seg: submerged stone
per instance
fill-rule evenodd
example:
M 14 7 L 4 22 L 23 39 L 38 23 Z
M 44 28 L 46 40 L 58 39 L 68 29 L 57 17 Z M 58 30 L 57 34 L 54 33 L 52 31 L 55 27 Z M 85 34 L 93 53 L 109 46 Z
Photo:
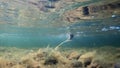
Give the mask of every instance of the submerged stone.
M 116 63 L 114 66 L 114 68 L 120 68 L 120 63 Z
M 78 61 L 76 61 L 71 64 L 73 68 L 77 68 L 82 67 L 82 63 Z
M 92 60 L 88 58 L 88 60 L 87 58 L 84 62 L 84 67 L 86 67 L 91 64 Z
M 68 59 L 70 60 L 74 59 L 78 60 L 80 56 L 80 54 L 78 52 L 74 51 L 72 52 L 68 55 Z
M 54 65 L 58 63 L 58 60 L 56 58 L 52 57 L 48 57 L 45 61 L 44 65 Z

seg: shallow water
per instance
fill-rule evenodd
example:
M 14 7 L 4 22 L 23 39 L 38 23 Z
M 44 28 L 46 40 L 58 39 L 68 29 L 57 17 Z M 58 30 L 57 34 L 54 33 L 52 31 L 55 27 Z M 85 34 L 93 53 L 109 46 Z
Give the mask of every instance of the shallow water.
M 8 68 L 27 68 L 26 66 L 32 65 L 30 67 L 34 66 L 36 63 L 36 65 L 40 65 L 41 68 L 62 68 L 60 67 L 66 68 L 70 68 L 71 66 L 70 64 L 74 61 L 80 61 L 75 59 L 69 60 L 68 56 L 72 51 L 74 55 L 78 54 L 83 55 L 88 53 L 87 58 L 89 58 L 89 52 L 95 57 L 93 58 L 92 56 L 92 61 L 91 63 L 96 60 L 100 61 L 99 65 L 103 65 L 103 67 L 104 68 L 113 68 L 116 63 L 120 64 L 120 13 L 116 14 L 113 14 L 118 11 L 116 11 L 109 17 L 102 19 L 81 19 L 77 21 L 71 23 L 63 19 L 64 18 L 63 16 L 65 12 L 69 11 L 74 10 L 79 7 L 85 6 L 89 6 L 91 4 L 99 4 L 103 3 L 103 4 L 111 2 L 118 1 L 119 3 L 119 0 L 115 0 L 111 1 L 107 0 L 84 0 L 78 1 L 80 0 L 75 0 L 74 2 L 70 2 L 73 0 L 55 0 L 55 2 L 49 2 L 52 0 L 42 0 L 46 2 L 42 4 L 40 2 L 41 0 L 0 0 L 0 68 L 5 68 L 5 65 L 7 67 L 6 63 L 8 64 Z M 58 65 L 44 65 L 42 61 L 44 61 L 44 60 L 48 59 L 49 55 L 54 57 L 59 61 Z M 68 33 L 73 33 L 74 37 L 71 41 L 64 43 L 60 46 L 57 51 L 54 48 L 63 42 L 68 38 Z M 37 55 L 42 52 L 43 52 L 47 53 L 47 57 L 43 53 L 42 56 L 45 57 L 41 60 Z M 56 58 L 56 54 L 64 59 L 65 59 L 66 65 L 61 60 L 61 58 Z M 56 8 L 52 7 L 52 8 L 48 5 L 52 3 L 55 7 Z M 8 61 L 11 62 L 11 66 L 9 66 Z M 26 63 L 24 64 L 23 62 L 27 59 Z M 40 60 L 38 60 L 34 59 L 35 57 Z M 49 6 L 47 7 L 40 7 L 42 6 Z M 5 64 L 1 63 L 3 60 Z M 103 15 L 107 16 L 107 13 Z M 107 66 L 104 67 L 104 65 L 109 65 Z M 103 62 L 106 64 L 101 64 Z M 22 62 L 23 64 L 18 64 Z M 95 55 L 92 54 L 95 52 Z M 36 68 L 38 67 L 34 67 L 32 68 Z
M 103 46 L 107 45 L 114 46 L 119 46 L 120 34 L 120 22 L 119 15 L 115 18 L 110 17 L 105 19 L 91 20 L 81 20 L 76 23 L 68 23 L 63 20 L 61 20 L 62 16 L 62 14 L 66 11 L 71 10 L 80 6 L 88 5 L 93 3 L 97 3 L 101 2 L 102 4 L 102 1 L 97 0 L 93 0 L 82 2 L 75 2 L 71 3 L 65 2 L 64 7 L 57 9 L 55 10 L 57 11 L 51 11 L 45 12 L 41 10 L 39 10 L 39 8 L 29 2 L 33 2 L 34 4 L 34 1 L 30 0 L 26 1 L 22 0 L 21 1 L 17 0 L 9 1 L 5 0 L 1 0 L 0 3 L 0 15 L 0 46 L 7 46 L 26 47 L 45 47 L 48 45 L 55 46 L 59 44 L 61 42 L 67 39 L 67 33 L 69 32 L 73 33 L 75 37 L 74 37 L 72 42 L 67 43 L 66 42 L 64 46 L 69 46 L 67 47 L 73 46 L 77 47 L 84 46 Z M 64 4 L 64 1 L 60 1 L 61 3 L 63 2 Z M 47 8 L 47 10 L 52 10 L 48 8 Z M 107 1 L 103 1 L 103 3 L 108 1 L 106 0 Z M 35 3 L 37 2 L 36 0 Z M 55 3 L 56 5 L 56 2 Z

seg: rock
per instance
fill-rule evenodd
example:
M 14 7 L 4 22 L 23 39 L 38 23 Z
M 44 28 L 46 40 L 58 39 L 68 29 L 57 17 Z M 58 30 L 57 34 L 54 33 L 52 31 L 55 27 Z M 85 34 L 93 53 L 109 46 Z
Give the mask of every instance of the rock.
M 15 64 L 15 62 L 8 62 L 6 65 L 10 67 L 14 66 Z
M 59 62 L 59 63 L 66 64 L 70 63 L 70 60 L 69 60 L 58 51 L 53 51 L 51 55 L 55 57 Z
M 94 50 L 93 52 L 89 52 L 82 55 L 81 54 L 80 58 L 77 60 L 83 62 L 87 59 L 93 59 L 95 56 L 96 52 Z
M 94 61 L 93 61 L 89 67 L 90 68 L 90 67 L 93 68 L 91 67 L 96 68 L 113 68 L 113 62 L 105 62 L 98 60 Z
M 42 68 L 39 66 L 27 66 L 27 68 Z
M 119 59 L 120 58 L 120 54 L 115 55 L 116 58 Z
M 80 54 L 78 52 L 74 51 L 75 52 L 71 52 L 68 56 L 68 59 L 72 60 L 70 59 L 74 59 L 78 60 L 80 56 Z
M 108 63 L 110 62 L 104 63 L 106 62 L 103 62 L 99 63 L 100 64 L 96 67 L 99 68 L 113 68 L 113 63 Z
M 18 64 L 25 66 L 23 67 L 27 66 L 27 68 L 40 68 L 40 64 L 36 61 L 32 59 L 28 59 L 30 58 L 26 59 L 22 60 L 23 61 Z
M 92 64 L 87 67 L 88 68 L 98 68 L 99 64 L 97 63 L 90 63 Z
M 78 61 L 74 61 L 76 62 L 72 62 L 71 66 L 72 64 L 72 68 L 77 68 L 82 67 L 82 63 Z
M 113 68 L 113 65 L 109 64 L 105 64 L 107 63 L 99 65 L 103 68 Z
M 91 64 L 92 60 L 90 58 L 86 58 L 88 59 L 85 59 L 83 65 L 84 63 L 84 67 L 86 67 Z
M 7 65 L 9 61 L 5 59 L 1 58 L 0 59 L 0 68 L 8 68 L 8 65 Z
M 54 65 L 58 63 L 58 60 L 55 58 L 51 56 L 52 57 L 48 57 L 45 61 L 44 65 Z
M 17 64 L 12 67 L 13 68 L 26 68 L 22 65 Z
M 114 66 L 114 68 L 120 68 L 120 63 L 115 63 Z
M 83 63 L 85 67 L 86 67 L 91 64 L 92 60 L 94 57 L 96 52 L 88 52 L 88 53 L 81 55 L 79 59 L 77 60 Z

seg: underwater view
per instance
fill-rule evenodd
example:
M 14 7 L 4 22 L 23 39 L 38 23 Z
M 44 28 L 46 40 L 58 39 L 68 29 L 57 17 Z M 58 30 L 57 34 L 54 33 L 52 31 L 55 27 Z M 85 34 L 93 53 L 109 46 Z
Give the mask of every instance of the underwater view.
M 120 0 L 0 0 L 0 68 L 120 68 Z

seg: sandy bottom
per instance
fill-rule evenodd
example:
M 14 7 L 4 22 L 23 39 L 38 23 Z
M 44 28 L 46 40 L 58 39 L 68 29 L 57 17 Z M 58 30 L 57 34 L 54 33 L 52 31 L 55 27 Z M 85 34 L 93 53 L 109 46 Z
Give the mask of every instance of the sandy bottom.
M 48 48 L 32 48 L 27 49 L 12 47 L 0 47 L 0 68 L 119 68 L 120 66 L 120 49 L 119 47 L 115 48 L 117 47 L 103 46 L 105 47 L 95 47 L 89 48 L 85 47 L 77 48 L 61 48 L 57 49 L 46 47 Z

